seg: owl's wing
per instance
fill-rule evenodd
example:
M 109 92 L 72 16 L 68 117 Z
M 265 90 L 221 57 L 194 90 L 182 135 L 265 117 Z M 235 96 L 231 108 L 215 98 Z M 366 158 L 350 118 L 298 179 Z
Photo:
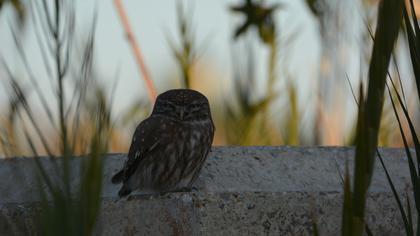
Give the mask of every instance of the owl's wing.
M 140 123 L 137 127 L 135 131 L 133 136 L 132 141 L 128 154 L 128 159 L 125 164 L 124 168 L 119 172 L 112 177 L 112 183 L 118 183 L 122 181 L 124 182 L 128 180 L 138 167 L 140 162 L 149 152 L 153 151 L 157 147 L 161 140 L 161 132 L 158 131 L 161 122 L 159 118 L 153 118 L 149 117 Z

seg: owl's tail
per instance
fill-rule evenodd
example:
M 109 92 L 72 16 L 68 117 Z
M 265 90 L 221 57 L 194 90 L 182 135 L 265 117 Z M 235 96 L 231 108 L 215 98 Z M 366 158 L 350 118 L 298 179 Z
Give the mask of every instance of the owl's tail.
M 121 170 L 112 177 L 111 181 L 113 184 L 117 184 L 122 182 L 124 175 L 124 170 Z
M 117 184 L 122 182 L 123 180 L 124 174 L 124 170 L 121 170 L 112 177 L 111 181 L 113 184 Z M 119 191 L 118 194 L 121 198 L 131 193 L 132 190 L 125 184 L 123 184 L 123 185 Z
M 121 188 L 118 193 L 119 197 L 121 198 L 131 193 L 132 190 L 124 184 Z

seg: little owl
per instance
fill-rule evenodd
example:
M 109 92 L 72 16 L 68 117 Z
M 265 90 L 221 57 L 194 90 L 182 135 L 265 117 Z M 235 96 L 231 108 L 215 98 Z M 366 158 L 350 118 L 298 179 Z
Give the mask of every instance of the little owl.
M 138 190 L 149 192 L 167 192 L 185 189 L 190 189 L 197 178 L 211 147 L 215 128 L 212 119 L 208 100 L 204 95 L 196 91 L 188 89 L 175 89 L 164 92 L 158 96 L 151 115 L 137 126 L 132 141 L 124 168 L 113 176 L 112 183 L 124 183 L 118 194 L 122 197 L 128 195 L 131 191 Z

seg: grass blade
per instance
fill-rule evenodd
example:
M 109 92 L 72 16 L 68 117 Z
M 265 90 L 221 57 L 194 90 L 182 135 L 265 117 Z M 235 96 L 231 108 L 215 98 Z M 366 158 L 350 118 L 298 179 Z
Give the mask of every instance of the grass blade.
M 365 231 L 368 236 L 373 236 L 373 234 L 371 230 L 365 221 Z
M 398 92 L 396 92 L 397 98 L 404 113 L 406 119 L 409 125 L 410 130 L 414 144 L 416 154 L 417 158 L 417 172 L 420 173 L 420 143 L 416 133 L 416 131 L 407 109 L 404 105 L 401 97 Z M 395 85 L 391 80 L 392 85 L 395 91 L 397 91 Z
M 412 229 L 414 230 L 413 225 L 413 217 L 411 211 L 411 206 L 409 197 L 407 191 L 406 193 L 406 199 L 408 218 L 408 222 Z M 414 235 L 413 231 L 411 235 Z
M 352 217 L 351 228 L 353 235 L 362 235 L 365 228 L 364 220 L 367 191 L 372 179 L 375 154 L 378 142 L 378 136 L 383 105 L 386 77 L 391 56 L 398 34 L 402 17 L 403 1 L 382 0 L 379 5 L 379 10 L 377 26 L 369 70 L 369 81 L 367 98 L 364 106 L 364 99 L 360 99 L 359 114 L 356 145 L 354 185 L 352 197 Z
M 377 152 L 378 157 L 386 175 L 387 180 L 391 188 L 393 194 L 398 206 L 402 218 L 404 223 L 405 229 L 407 235 L 413 235 L 414 229 L 413 230 L 412 220 L 408 220 L 403 206 L 399 196 L 396 190 L 392 180 L 386 167 L 382 156 L 379 151 L 378 149 Z M 410 209 L 408 209 L 409 213 L 407 214 L 411 214 Z
M 396 108 L 394 100 L 391 95 L 391 92 L 388 86 L 387 87 L 392 106 L 394 110 L 394 113 L 396 117 L 399 127 L 400 132 L 402 137 L 405 149 L 407 155 L 410 173 L 412 183 L 413 187 L 414 196 L 417 212 L 420 212 L 420 185 L 419 181 L 418 174 L 415 167 L 414 161 L 411 154 L 402 126 L 401 121 Z
M 415 34 L 410 21 L 407 10 L 408 6 L 406 6 L 403 11 L 406 32 L 407 34 L 407 38 L 409 46 L 411 61 L 417 87 L 417 92 L 420 100 L 420 47 L 420 43 L 417 41 L 420 41 L 420 33 Z M 418 27 L 416 19 L 413 23 L 415 28 L 417 29 Z M 413 6 L 411 6 L 412 10 L 413 11 L 414 11 Z M 416 41 L 416 35 L 418 39 Z
M 418 23 L 417 15 L 415 9 L 414 3 L 413 0 L 410 0 L 410 6 L 411 12 L 413 23 L 414 28 L 417 36 L 417 46 L 420 46 L 420 27 Z

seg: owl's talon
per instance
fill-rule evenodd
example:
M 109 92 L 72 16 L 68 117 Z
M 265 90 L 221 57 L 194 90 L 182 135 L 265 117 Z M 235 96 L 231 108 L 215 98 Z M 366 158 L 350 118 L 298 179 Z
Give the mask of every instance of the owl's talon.
M 191 192 L 192 189 L 189 187 L 185 187 L 175 190 L 175 192 Z
M 176 190 L 173 192 L 197 192 L 198 190 L 198 188 L 193 186 L 191 187 L 184 187 Z
M 199 190 L 197 187 L 193 186 L 189 189 L 191 189 L 191 192 L 198 192 Z

